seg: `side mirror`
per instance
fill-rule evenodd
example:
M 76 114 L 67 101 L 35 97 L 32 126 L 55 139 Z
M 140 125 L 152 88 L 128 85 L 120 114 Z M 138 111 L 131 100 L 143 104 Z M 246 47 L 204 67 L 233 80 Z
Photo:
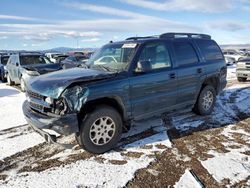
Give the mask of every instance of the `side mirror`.
M 19 65 L 17 62 L 16 64 L 17 68 Z
M 152 70 L 152 66 L 150 61 L 139 61 L 137 64 L 137 66 L 135 70 L 136 73 L 144 73 L 148 72 Z

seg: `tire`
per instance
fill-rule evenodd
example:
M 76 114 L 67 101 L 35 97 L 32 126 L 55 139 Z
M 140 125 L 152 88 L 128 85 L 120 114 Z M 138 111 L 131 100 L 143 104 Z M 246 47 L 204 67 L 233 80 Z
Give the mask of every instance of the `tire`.
M 13 84 L 14 86 L 14 83 L 11 79 L 8 73 L 7 75 L 7 81 L 8 85 L 12 86 Z
M 199 95 L 196 103 L 194 108 L 194 112 L 198 114 L 199 115 L 208 115 L 212 113 L 215 104 L 216 98 L 216 92 L 213 86 L 208 85 L 204 87 L 203 87 Z
M 89 152 L 97 154 L 100 154 L 110 150 L 117 144 L 120 139 L 122 132 L 122 120 L 120 114 L 113 108 L 109 106 L 100 106 L 90 113 L 88 113 L 84 119 L 81 124 L 80 130 L 80 134 L 76 134 L 76 137 L 79 144 L 82 148 Z
M 4 74 L 4 72 L 3 74 L 1 70 L 0 72 L 0 79 L 3 83 L 5 81 Z
M 25 92 L 26 90 L 26 85 L 23 78 L 21 76 L 20 83 L 20 87 L 22 92 Z
M 237 77 L 237 80 L 240 82 L 246 82 L 247 78 L 241 77 Z

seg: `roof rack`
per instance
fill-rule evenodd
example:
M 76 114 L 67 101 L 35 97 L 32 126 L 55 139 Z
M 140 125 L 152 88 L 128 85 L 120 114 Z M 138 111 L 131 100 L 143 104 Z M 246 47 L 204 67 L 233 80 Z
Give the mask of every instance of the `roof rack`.
M 165 33 L 163 34 L 162 34 L 158 37 L 161 38 L 196 38 L 207 39 L 211 39 L 211 36 L 209 35 L 204 34 L 192 33 Z
M 125 39 L 128 40 L 135 40 L 146 39 L 155 38 L 159 36 L 147 36 L 145 37 L 132 37 Z

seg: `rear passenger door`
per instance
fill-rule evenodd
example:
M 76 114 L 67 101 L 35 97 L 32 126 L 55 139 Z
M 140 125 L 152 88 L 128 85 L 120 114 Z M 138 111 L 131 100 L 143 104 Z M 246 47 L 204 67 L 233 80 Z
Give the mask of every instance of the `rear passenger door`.
M 177 86 L 176 71 L 172 69 L 172 63 L 169 51 L 168 45 L 163 42 L 150 42 L 145 45 L 141 51 L 138 61 L 146 61 L 150 62 L 151 66 L 151 70 L 142 74 L 137 74 L 135 71 L 130 80 L 130 98 L 132 109 L 133 116 L 137 119 L 145 118 L 154 115 L 160 115 L 168 109 L 172 107 L 176 104 L 177 90 Z
M 189 40 L 179 40 L 173 42 L 173 48 L 175 55 L 175 63 L 177 67 L 178 87 L 178 93 L 177 104 L 192 104 L 196 101 L 196 97 L 198 92 L 200 79 L 202 76 L 204 71 L 201 65 L 197 51 L 195 48 L 194 44 Z

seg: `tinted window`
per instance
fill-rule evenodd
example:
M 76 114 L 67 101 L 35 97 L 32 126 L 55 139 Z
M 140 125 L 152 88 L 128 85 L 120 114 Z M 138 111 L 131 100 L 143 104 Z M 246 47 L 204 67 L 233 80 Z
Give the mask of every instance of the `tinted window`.
M 193 47 L 190 43 L 186 42 L 174 42 L 174 48 L 176 56 L 178 66 L 180 66 L 194 63 L 198 62 L 198 58 L 196 53 Z
M 162 68 L 171 67 L 171 62 L 168 50 L 164 43 L 150 43 L 152 44 L 147 44 L 142 51 L 140 56 L 139 61 L 148 61 L 151 63 L 152 67 L 152 69 L 157 69 Z
M 1 58 L 1 64 L 6 65 L 9 58 L 8 56 L 5 56 Z
M 20 63 L 21 65 L 25 65 L 40 64 L 46 64 L 50 63 L 50 61 L 44 57 L 42 56 L 38 56 L 31 55 L 27 56 L 20 56 Z
M 202 52 L 202 53 L 207 61 L 212 60 L 216 60 L 223 59 L 223 56 L 219 47 L 218 46 L 214 41 L 210 40 L 198 40 L 197 43 Z M 231 52 L 229 52 L 229 54 L 234 54 Z

